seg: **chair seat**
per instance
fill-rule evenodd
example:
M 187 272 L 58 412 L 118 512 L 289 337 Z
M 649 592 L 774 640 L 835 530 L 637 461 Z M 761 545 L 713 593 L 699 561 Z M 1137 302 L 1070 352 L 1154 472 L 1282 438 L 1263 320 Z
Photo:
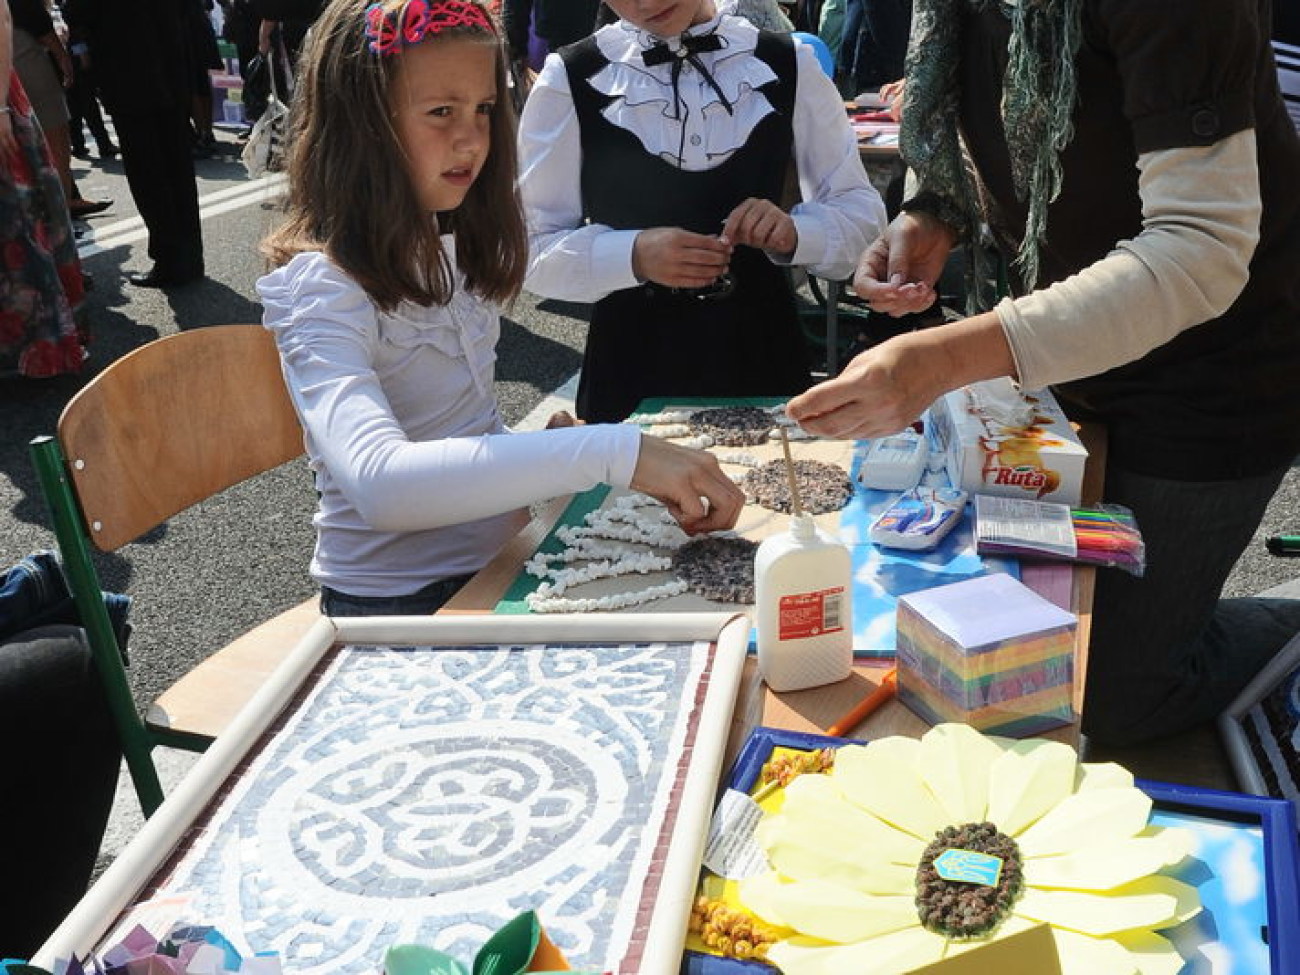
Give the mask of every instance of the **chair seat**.
M 313 596 L 238 637 L 193 668 L 155 700 L 148 709 L 145 720 L 151 728 L 212 739 L 219 735 L 320 616 L 318 596 Z

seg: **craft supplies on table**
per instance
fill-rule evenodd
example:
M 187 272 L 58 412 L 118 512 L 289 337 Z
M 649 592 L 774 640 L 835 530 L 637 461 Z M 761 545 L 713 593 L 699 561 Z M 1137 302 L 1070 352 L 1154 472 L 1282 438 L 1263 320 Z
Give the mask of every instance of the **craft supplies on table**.
M 56 957 L 86 956 L 111 930 L 165 905 L 191 922 L 215 925 L 244 955 L 275 950 L 288 973 L 373 974 L 392 944 L 420 943 L 466 959 L 518 912 L 532 908 L 575 970 L 676 975 L 693 888 L 745 657 L 749 621 L 732 614 L 676 614 L 659 616 L 358 618 L 320 621 L 120 855 L 33 960 L 51 970 Z
M 975 533 L 977 550 L 982 553 L 1008 555 L 1020 558 L 1053 559 L 1121 569 L 1139 577 L 1145 571 L 1145 548 L 1137 521 L 1130 510 L 1120 505 L 1102 505 L 1091 507 L 1072 507 L 1066 504 L 977 495 L 975 499 Z
M 870 527 L 898 496 L 896 492 L 867 489 L 858 480 L 862 446 L 852 441 L 811 439 L 791 442 L 796 462 L 804 459 L 837 466 L 846 471 L 853 491 L 845 508 L 816 516 L 815 521 L 824 530 L 836 535 L 850 550 L 853 574 L 853 650 L 857 658 L 893 658 L 896 599 L 903 594 L 996 571 L 1017 576 L 1020 570 L 1014 559 L 976 554 L 971 520 L 963 517 L 949 535 L 929 552 L 881 549 L 869 541 Z M 567 547 L 561 536 L 569 529 L 583 526 L 588 518 L 605 518 L 628 493 L 599 487 L 575 496 L 535 551 L 558 557 Z M 638 415 L 672 415 L 695 409 L 741 405 L 779 409 L 783 398 L 658 398 L 641 403 Z M 599 598 L 672 583 L 674 576 L 665 568 L 619 578 L 601 578 L 570 589 L 565 595 Z M 757 542 L 786 528 L 788 516 L 752 503 L 745 506 L 735 531 L 740 535 Z M 634 608 L 641 612 L 688 612 L 750 607 L 715 602 L 692 592 L 677 591 Z M 539 589 L 539 579 L 525 572 L 519 572 L 493 607 L 496 613 L 529 613 L 528 598 Z M 723 469 L 739 478 L 747 469 L 733 462 L 739 450 L 764 463 L 780 456 L 780 445 L 767 442 L 742 448 L 709 448 L 721 458 Z
M 1020 736 L 1030 735 L 1073 722 L 1074 653 L 1076 616 L 1052 604 L 1010 576 L 994 574 L 906 595 L 898 600 L 898 699 L 929 722 L 960 721 L 986 732 Z
M 971 493 L 1062 502 L 1077 505 L 1081 502 L 1084 470 L 1089 453 L 1050 390 L 1022 391 L 1007 378 L 978 382 L 943 395 L 930 407 L 929 416 L 934 433 L 943 450 L 951 485 Z

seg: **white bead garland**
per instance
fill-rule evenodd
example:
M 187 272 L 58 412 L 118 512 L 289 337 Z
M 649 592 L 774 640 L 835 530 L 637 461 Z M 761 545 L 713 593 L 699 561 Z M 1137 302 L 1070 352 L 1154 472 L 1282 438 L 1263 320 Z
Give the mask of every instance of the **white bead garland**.
M 530 611 L 540 613 L 606 611 L 624 608 L 685 592 L 686 583 L 676 579 L 640 590 L 583 598 L 563 598 L 569 588 L 601 579 L 671 570 L 671 557 L 633 546 L 647 546 L 674 549 L 685 543 L 687 537 L 661 503 L 640 493 L 617 497 L 609 507 L 586 514 L 583 526 L 563 526 L 554 535 L 566 547 L 558 553 L 536 553 L 525 565 L 526 572 L 544 581 L 524 599 Z M 586 565 L 567 568 L 554 567 L 552 563 L 570 563 L 584 561 Z

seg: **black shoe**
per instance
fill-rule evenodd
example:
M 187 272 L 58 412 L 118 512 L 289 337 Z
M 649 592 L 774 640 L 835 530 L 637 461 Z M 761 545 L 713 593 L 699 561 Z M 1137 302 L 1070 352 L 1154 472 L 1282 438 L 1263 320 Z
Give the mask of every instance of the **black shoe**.
M 98 155 L 101 160 L 110 160 L 116 158 L 120 152 L 120 148 L 110 142 L 106 144 L 100 144 L 98 147 Z
M 187 273 L 173 271 L 161 270 L 157 266 L 145 272 L 129 272 L 126 276 L 126 280 L 137 287 L 154 288 L 166 288 L 183 286 L 201 280 L 204 276 L 203 270 Z
M 104 200 L 91 200 L 76 198 L 69 202 L 69 210 L 73 219 L 82 219 L 88 216 L 102 212 L 112 206 L 114 201 L 110 199 Z

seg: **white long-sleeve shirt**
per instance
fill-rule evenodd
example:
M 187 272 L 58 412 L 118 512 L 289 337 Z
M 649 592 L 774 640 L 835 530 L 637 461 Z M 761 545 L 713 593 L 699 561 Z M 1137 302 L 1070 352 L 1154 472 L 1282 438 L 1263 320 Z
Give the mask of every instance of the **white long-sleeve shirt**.
M 500 418 L 493 383 L 500 315 L 494 306 L 466 292 L 460 275 L 449 305 L 425 307 L 406 302 L 390 313 L 381 312 L 357 283 L 320 253 L 310 252 L 263 277 L 256 285 L 265 307 L 264 323 L 277 340 L 290 393 L 305 430 L 306 448 L 321 499 L 314 520 L 318 535 L 310 572 L 319 583 L 355 596 L 406 596 L 435 580 L 478 571 L 526 521 L 528 503 L 608 483 L 623 488 L 629 484 L 638 458 L 640 433 L 633 425 L 600 425 L 510 434 Z
M 772 108 L 759 88 L 776 77 L 754 53 L 759 31 L 741 18 L 722 15 L 687 31 L 695 35 L 716 29 L 726 44 L 721 50 L 698 55 L 733 105 L 733 114 L 726 111 L 712 87 L 692 67 L 683 68 L 678 89 L 684 104 L 680 121 L 674 117 L 670 65 L 644 66 L 640 53 L 660 39 L 621 20 L 596 32 L 596 43 L 610 64 L 591 79 L 595 88 L 616 98 L 604 111 L 609 120 L 637 137 L 647 150 L 689 171 L 710 170 L 726 161 Z M 632 270 L 632 247 L 639 230 L 616 230 L 606 225 L 583 223 L 581 196 L 582 157 L 579 126 L 563 60 L 552 54 L 546 61 L 527 100 L 519 127 L 520 188 L 529 223 L 530 264 L 525 286 L 536 295 L 588 303 L 639 283 Z M 884 204 L 867 178 L 841 96 L 819 65 L 814 50 L 796 40 L 797 79 L 793 123 L 793 152 L 803 201 L 791 208 L 799 243 L 789 262 L 830 280 L 850 277 L 863 250 L 885 226 Z M 629 192 L 653 192 L 653 187 L 629 187 Z M 788 160 L 776 159 L 770 164 L 784 168 Z

